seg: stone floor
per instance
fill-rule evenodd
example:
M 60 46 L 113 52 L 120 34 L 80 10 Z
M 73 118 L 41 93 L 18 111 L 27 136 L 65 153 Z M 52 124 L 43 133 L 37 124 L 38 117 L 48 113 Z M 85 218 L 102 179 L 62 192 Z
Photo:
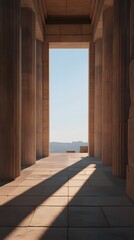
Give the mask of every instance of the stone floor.
M 98 159 L 86 157 L 86 154 L 75 154 L 51 154 L 50 157 L 37 161 L 36 165 L 23 169 L 21 176 L 14 181 L 9 183 L 1 184 L 0 191 L 0 240 L 12 240 L 16 239 L 35 240 L 120 240 L 134 240 L 134 204 L 127 198 L 125 191 L 125 181 L 112 176 L 110 167 L 104 167 Z

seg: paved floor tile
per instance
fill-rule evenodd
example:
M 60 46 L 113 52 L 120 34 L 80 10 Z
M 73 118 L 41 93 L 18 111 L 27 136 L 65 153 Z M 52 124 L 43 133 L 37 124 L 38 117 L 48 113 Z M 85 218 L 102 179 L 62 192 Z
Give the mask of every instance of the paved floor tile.
M 87 180 L 86 179 L 84 180 L 71 180 L 73 179 L 69 180 L 69 186 L 80 187 L 81 185 L 81 187 L 85 184 Z
M 55 187 L 44 187 L 42 191 L 42 195 L 45 196 L 68 196 L 68 187 L 64 186 L 66 187 L 59 187 L 61 188 Z
M 40 185 L 44 184 L 42 183 L 46 181 L 44 179 L 44 181 L 40 179 L 41 180 L 36 179 L 38 180 L 35 179 L 31 180 L 25 180 L 20 183 L 21 188 L 23 186 L 24 187 L 31 186 L 29 187 L 38 186 L 40 183 Z
M 70 228 L 69 231 L 68 236 L 68 240 L 133 240 L 134 238 L 134 228 L 124 228 L 126 229 L 119 228 L 113 229 L 115 228 L 92 228 L 94 229 L 88 228 Z
M 88 175 L 84 175 L 78 174 L 74 176 L 71 178 L 71 180 L 86 180 L 90 177 Z M 69 180 L 70 180 L 70 179 L 69 179 Z
M 30 187 L 36 186 L 40 186 L 38 185 L 43 186 L 59 186 L 59 187 L 63 185 L 64 183 L 64 186 L 68 186 L 68 182 L 66 180 L 62 179 L 53 179 L 51 176 L 51 178 L 44 180 L 39 179 L 41 180 L 25 180 L 20 183 L 20 186 L 32 186 Z
M 39 208 L 38 206 L 34 213 L 30 226 L 49 226 L 53 227 L 57 226 L 62 227 L 67 227 L 68 225 L 68 212 L 67 208 L 61 207 L 52 207 L 40 206 Z
M 104 212 L 108 221 L 111 226 L 119 226 L 117 227 L 121 226 L 128 227 L 133 226 L 134 228 L 134 207 L 123 207 L 117 206 L 119 207 L 103 207 Z
M 108 226 L 107 222 L 104 215 L 103 214 L 102 210 L 98 207 L 70 207 L 69 210 L 69 227 L 98 227 L 96 226 L 104 227 Z
M 111 181 L 107 180 L 107 181 L 100 179 L 102 180 L 96 180 L 90 179 L 90 176 L 89 178 L 84 180 L 85 179 L 77 180 L 71 179 L 69 182 L 69 186 L 75 186 L 73 187 L 82 186 L 90 186 L 88 187 L 93 186 L 112 186 L 114 185 Z
M 18 227 L 14 230 L 13 228 L 6 227 L 1 228 L 0 226 L 0 239 L 5 240 L 22 240 L 20 239 L 29 240 L 63 240 L 67 240 L 67 229 L 65 228 L 55 228 L 37 227 L 30 227 L 24 228 Z M 11 234 L 8 236 L 9 232 Z
M 9 195 L 19 196 L 20 195 L 30 195 L 34 196 L 34 195 L 38 196 L 41 195 L 42 191 L 42 188 L 44 187 L 36 186 L 32 186 L 34 187 L 29 186 L 25 187 L 21 186 L 22 187 L 17 187 L 15 190 L 8 194 Z
M 103 187 L 108 186 L 114 186 L 113 182 L 108 179 L 107 180 L 103 179 L 89 179 L 88 185 L 89 184 L 91 186 L 100 186 L 102 187 L 105 186 Z
M 27 240 L 113 240 L 134 240 L 134 204 L 127 198 L 126 191 L 125 180 L 117 178 L 112 175 L 111 167 L 103 166 L 101 162 L 98 158 L 91 158 L 84 154 L 77 153 L 73 154 L 58 154 L 49 154 L 51 156 L 37 161 L 35 165 L 28 167 L 24 167 L 20 177 L 18 177 L 15 181 L 4 183 L 0 183 L 0 240 L 18 240 L 22 239 Z
M 94 197 L 90 196 L 92 197 L 79 197 L 75 196 L 73 197 L 69 197 L 69 205 L 72 206 L 119 206 L 120 205 L 125 206 L 129 206 L 133 205 L 131 201 L 126 197 L 123 196 L 119 197 L 118 196 L 112 197 L 113 196 L 109 197 L 99 197 L 101 196 Z
M 51 175 L 43 174 L 32 174 L 28 176 L 24 179 L 28 180 L 32 180 L 37 179 L 45 180 L 49 178 L 50 176 Z
M 43 196 L 45 197 L 39 196 L 20 196 L 16 197 L 12 196 L 2 196 L 0 199 L 0 205 L 2 205 L 6 204 L 8 206 L 37 206 L 41 205 L 50 206 L 67 206 L 68 202 L 68 197 L 49 197 Z
M 113 186 L 114 187 L 108 186 L 110 187 L 106 186 L 86 186 L 86 185 L 82 187 L 69 187 L 69 196 L 77 196 L 75 195 L 80 196 L 123 196 L 127 195 L 125 194 L 125 190 L 124 188 L 120 188 Z
M 1 207 L 0 208 L 0 226 L 27 226 L 29 225 L 32 218 L 33 210 L 33 208 L 28 206 L 29 207 L 19 206 L 3 206 Z

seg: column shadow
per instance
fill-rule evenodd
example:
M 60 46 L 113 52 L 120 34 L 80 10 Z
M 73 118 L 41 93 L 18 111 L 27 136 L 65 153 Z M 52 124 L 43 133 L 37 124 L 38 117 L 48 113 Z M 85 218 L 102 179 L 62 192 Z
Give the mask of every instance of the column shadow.
M 62 216 L 63 216 L 65 211 L 68 211 L 68 207 L 74 204 L 75 206 L 75 199 L 78 197 L 82 196 L 85 189 L 89 189 L 90 187 L 90 192 L 91 196 L 96 196 L 96 190 L 97 192 L 97 196 L 100 191 L 100 195 L 104 195 L 104 187 L 98 187 L 95 188 L 91 186 L 91 180 L 95 179 L 98 169 L 102 167 L 101 163 L 96 159 L 94 158 L 84 157 L 86 158 L 83 158 L 79 161 L 50 177 L 49 178 L 44 180 L 40 183 L 26 191 L 18 196 L 16 196 L 11 200 L 6 203 L 0 207 L 0 211 L 3 215 L 5 207 L 14 206 L 16 206 L 16 202 L 22 202 L 23 198 L 25 198 L 25 196 L 32 196 L 36 192 L 38 197 L 36 205 L 32 205 L 32 203 L 31 202 L 31 207 L 26 207 L 24 212 L 15 218 L 15 215 L 13 221 L 13 225 L 9 223 L 9 225 L 7 226 L 3 224 L 2 226 L 2 219 L 0 222 L 1 222 L 0 227 L 6 227 L 4 231 L 2 232 L 0 237 L 1 239 L 5 239 L 23 220 L 27 217 L 39 206 L 50 197 L 72 178 L 88 167 L 90 168 L 91 164 L 96 164 L 96 166 L 95 170 L 92 175 L 89 176 L 89 177 L 84 184 L 76 194 L 76 196 L 74 193 L 74 195 L 70 201 L 69 205 L 67 205 L 61 213 L 52 223 L 48 231 L 45 232 L 40 238 L 41 240 L 45 239 L 49 239 L 49 235 L 51 235 L 51 229 L 56 226 L 57 226 L 58 219 Z M 60 179 L 60 182 L 58 182 L 58 185 L 53 186 L 45 196 L 43 195 L 47 185 L 48 186 L 49 186 L 51 181 L 56 182 L 57 182 L 57 179 Z M 105 194 L 108 190 L 108 195 L 111 191 L 108 186 L 106 189 L 105 187 Z M 63 176 L 67 175 L 68 172 L 68 176 L 67 178 L 63 178 Z M 13 212 L 12 211 L 10 212 L 9 210 L 9 214 Z M 68 227 L 68 223 L 67 225 L 64 227 Z M 86 192 L 85 195 L 86 197 Z

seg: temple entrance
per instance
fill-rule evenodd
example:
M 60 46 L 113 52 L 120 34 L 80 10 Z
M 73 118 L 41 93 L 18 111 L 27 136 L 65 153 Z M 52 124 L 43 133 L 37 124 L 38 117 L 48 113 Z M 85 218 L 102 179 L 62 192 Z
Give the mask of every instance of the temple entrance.
M 88 90 L 89 62 L 88 64 L 89 48 L 50 48 L 49 53 L 49 71 L 50 93 L 50 152 L 88 152 Z

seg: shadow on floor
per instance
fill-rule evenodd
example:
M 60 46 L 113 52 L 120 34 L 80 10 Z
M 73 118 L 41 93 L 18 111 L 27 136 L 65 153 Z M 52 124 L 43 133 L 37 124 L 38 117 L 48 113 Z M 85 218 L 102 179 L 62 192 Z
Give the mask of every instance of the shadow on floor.
M 64 240 L 87 239 L 99 240 L 104 238 L 104 231 L 107 240 L 124 239 L 131 240 L 134 235 L 134 209 L 133 205 L 126 196 L 125 189 L 125 181 L 112 176 L 110 167 L 104 167 L 98 159 L 86 157 L 58 172 L 34 186 L 16 196 L 12 200 L 7 201 L 9 196 L 5 197 L 7 202 L 1 206 L 0 209 L 0 215 L 3 216 L 0 221 L 0 226 L 3 227 L 0 232 L 0 239 L 10 239 L 10 234 L 15 231 L 17 226 L 21 226 L 20 237 L 16 238 L 17 239 Z M 59 202 L 59 205 L 54 203 L 44 204 L 54 195 Z M 39 161 L 40 167 L 43 163 L 46 159 Z M 61 202 L 66 197 L 67 201 L 61 204 Z M 127 232 L 122 227 L 129 228 Z M 51 168 L 51 164 L 47 163 L 50 170 Z M 18 190 L 22 189 L 22 184 L 21 186 Z M 30 168 L 35 170 L 36 167 Z M 123 218 L 124 213 L 127 215 Z M 63 157 L 63 161 L 67 161 Z M 56 170 L 56 166 L 52 168 Z M 55 195 L 60 191 L 59 195 Z

